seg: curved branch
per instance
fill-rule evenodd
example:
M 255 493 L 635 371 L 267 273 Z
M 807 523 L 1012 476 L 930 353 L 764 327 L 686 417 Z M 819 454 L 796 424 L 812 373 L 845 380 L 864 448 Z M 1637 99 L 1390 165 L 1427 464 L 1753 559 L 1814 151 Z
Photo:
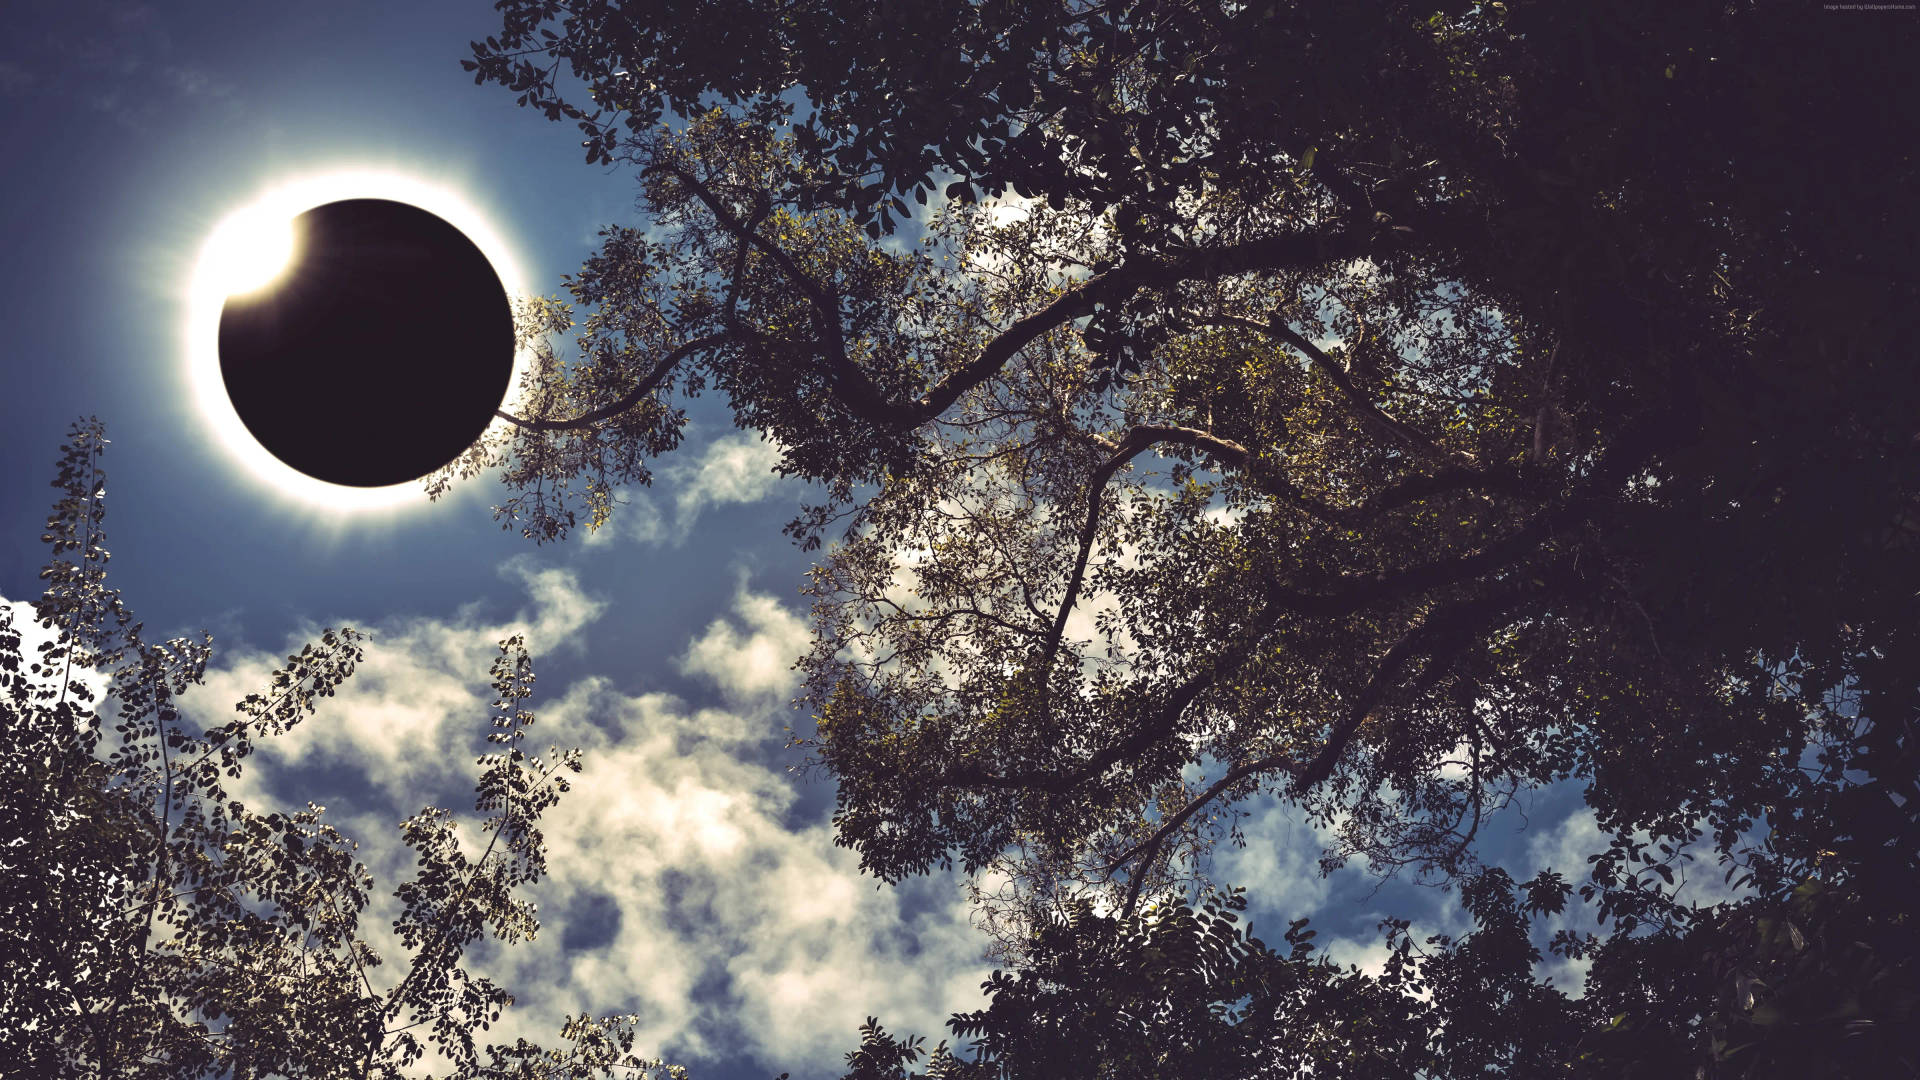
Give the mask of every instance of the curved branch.
M 502 410 L 496 410 L 496 416 L 531 431 L 548 431 L 586 428 L 625 412 L 658 387 L 680 361 L 695 352 L 724 343 L 730 338 L 725 333 L 704 336 L 684 343 L 667 354 L 641 381 L 615 401 L 578 416 L 563 420 L 527 419 L 514 416 Z
M 1101 437 L 1097 444 L 1110 449 L 1110 457 L 1099 466 L 1089 482 L 1088 511 L 1068 585 L 1056 614 L 1041 665 L 1041 671 L 1049 669 L 1061 643 L 1067 621 L 1080 593 L 1097 530 L 1106 485 L 1117 470 L 1158 443 L 1184 445 L 1205 451 L 1225 463 L 1252 473 L 1262 489 L 1280 496 L 1330 525 L 1350 525 L 1356 520 L 1353 513 L 1309 499 L 1281 477 L 1259 468 L 1255 457 L 1244 445 L 1199 429 L 1175 425 L 1142 424 L 1130 428 L 1117 443 Z
M 1098 529 L 1105 487 L 1118 470 L 1151 445 L 1151 439 L 1141 427 L 1129 430 L 1109 456 L 1096 470 L 1089 482 L 1087 515 L 1079 540 L 1076 560 L 1048 636 L 1039 670 L 1043 677 L 1049 672 L 1063 638 L 1065 626 L 1076 603 Z
M 1222 676 L 1231 673 L 1249 658 L 1258 643 L 1277 620 L 1280 611 L 1271 608 L 1247 628 L 1240 641 L 1171 692 L 1149 722 L 1128 737 L 1100 748 L 1075 768 L 1064 771 L 1037 769 L 1011 774 L 990 773 L 977 767 L 958 768 L 937 782 L 943 786 L 1038 790 L 1059 795 L 1103 773 L 1111 765 L 1146 749 L 1172 735 L 1186 709 Z
M 882 429 L 916 427 L 918 423 L 902 424 L 903 413 L 899 406 L 889 400 L 858 366 L 848 359 L 838 299 L 830 289 L 808 275 L 785 250 L 758 232 L 757 224 L 771 206 L 761 202 L 752 221 L 742 222 L 707 185 L 687 171 L 661 161 L 644 172 L 668 172 L 706 206 L 726 233 L 766 255 L 807 299 L 822 340 L 821 359 L 823 368 L 839 392 L 843 403 L 863 419 Z M 741 272 L 735 271 L 735 289 Z
M 1328 233 L 1289 233 L 1216 248 L 1188 248 L 1134 263 L 1125 263 L 1063 292 L 1047 307 L 1019 320 L 983 348 L 979 356 L 935 386 L 904 412 L 905 426 L 917 426 L 945 412 L 967 390 L 991 377 L 1020 349 L 1048 331 L 1091 313 L 1100 305 L 1114 303 L 1138 289 L 1157 285 L 1168 286 L 1191 280 L 1205 280 L 1254 271 L 1318 265 L 1377 252 L 1382 244 L 1405 243 L 1398 233 L 1381 234 L 1372 230 L 1352 230 Z
M 1131 915 L 1145 880 L 1165 841 L 1199 810 L 1243 779 L 1277 769 L 1293 775 L 1295 797 L 1301 797 L 1329 776 L 1364 721 L 1371 716 L 1411 661 L 1420 655 L 1434 653 L 1428 646 L 1434 642 L 1464 641 L 1473 630 L 1510 614 L 1518 604 L 1546 590 L 1548 586 L 1530 584 L 1502 590 L 1432 613 L 1406 632 L 1384 657 L 1345 718 L 1334 729 L 1320 752 L 1304 765 L 1290 754 L 1277 753 L 1237 766 L 1169 818 L 1145 841 L 1128 851 L 1102 869 L 1110 871 L 1138 857 L 1121 917 Z
M 1376 603 L 1463 581 L 1495 568 L 1529 548 L 1548 533 L 1548 522 L 1544 514 L 1510 535 L 1465 556 L 1438 559 L 1395 571 L 1341 576 L 1334 589 L 1319 593 L 1305 593 L 1288 590 L 1274 590 L 1269 593 L 1270 601 L 1291 613 L 1308 616 L 1335 617 L 1352 614 Z
M 1191 816 L 1222 793 L 1248 777 L 1275 769 L 1296 770 L 1300 767 L 1289 754 L 1277 753 L 1235 767 L 1161 825 L 1147 840 L 1129 850 L 1105 869 L 1116 869 L 1139 856 L 1140 860 L 1130 878 L 1127 898 L 1121 912 L 1121 919 L 1131 917 L 1146 877 L 1166 839 L 1183 825 Z
M 1330 732 L 1326 743 L 1310 763 L 1295 772 L 1294 796 L 1303 797 L 1332 774 L 1345 750 L 1397 678 L 1415 656 L 1430 652 L 1429 643 L 1454 642 L 1451 650 L 1443 646 L 1441 653 L 1456 652 L 1464 647 L 1470 636 L 1493 621 L 1509 616 L 1523 602 L 1551 590 L 1559 569 L 1551 568 L 1542 572 L 1540 581 L 1509 586 L 1431 613 L 1412 629 L 1383 657 L 1374 675 L 1346 717 Z
M 1472 468 L 1452 465 L 1428 474 L 1416 474 L 1387 486 L 1356 506 L 1335 506 L 1305 495 L 1284 476 L 1242 444 L 1199 429 L 1170 425 L 1141 425 L 1136 428 L 1158 441 L 1190 446 L 1205 451 L 1221 463 L 1243 470 L 1259 490 L 1284 500 L 1327 525 L 1344 528 L 1357 527 L 1384 512 L 1417 502 L 1433 495 L 1464 489 L 1522 495 L 1536 493 L 1537 477 L 1522 468 Z M 1117 450 L 1119 444 L 1103 438 L 1095 441 L 1108 450 Z
M 669 173 L 707 207 L 723 230 L 765 254 L 809 301 L 823 340 L 823 362 L 843 394 L 843 400 L 857 415 L 883 429 L 910 430 L 939 417 L 967 391 L 997 374 L 1018 351 L 1042 335 L 1141 289 L 1256 271 L 1315 265 L 1374 253 L 1383 244 L 1405 243 L 1402 234 L 1365 229 L 1325 233 L 1289 233 L 1217 248 L 1188 248 L 1115 268 L 1069 289 L 1041 310 L 1019 319 L 983 347 L 979 355 L 912 402 L 891 401 L 846 355 L 839 304 L 828 288 L 804 272 L 787 252 L 735 216 L 722 199 L 695 175 L 668 163 L 657 162 L 646 170 Z

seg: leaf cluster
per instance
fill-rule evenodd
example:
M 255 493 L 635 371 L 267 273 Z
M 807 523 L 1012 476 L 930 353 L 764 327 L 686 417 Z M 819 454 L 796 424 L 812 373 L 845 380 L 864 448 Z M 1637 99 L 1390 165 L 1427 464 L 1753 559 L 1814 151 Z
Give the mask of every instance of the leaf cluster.
M 459 1077 L 584 1077 L 679 1071 L 632 1054 L 634 1017 L 570 1020 L 559 1048 L 481 1045 L 476 1039 L 512 1000 L 506 991 L 461 964 L 467 946 L 487 935 L 509 942 L 532 937 L 539 926 L 519 890 L 544 875 L 544 842 L 537 823 L 582 764 L 577 750 L 530 757 L 524 747 L 533 674 L 521 641 L 504 641 L 493 672 L 499 701 L 490 738 L 504 750 L 481 759 L 476 804 L 488 844 L 477 860 L 464 855 L 452 814 L 430 806 L 401 826 L 418 857 L 418 873 L 395 890 L 402 909 L 393 929 L 407 955 L 381 955 L 362 925 L 376 882 L 316 803 L 290 813 L 252 809 L 232 794 L 257 743 L 311 719 L 363 661 L 365 636 L 350 628 L 325 630 L 236 705 L 233 719 L 192 735 L 179 699 L 204 680 L 212 639 L 147 642 L 106 575 L 104 430 L 93 420 L 74 425 L 54 483 L 60 491 L 45 538 L 54 553 L 35 612 L 44 641 L 28 656 L 11 607 L 0 607 L 0 829 L 0 1056 L 18 1075 L 128 1077 L 397 1077 L 431 1050 Z

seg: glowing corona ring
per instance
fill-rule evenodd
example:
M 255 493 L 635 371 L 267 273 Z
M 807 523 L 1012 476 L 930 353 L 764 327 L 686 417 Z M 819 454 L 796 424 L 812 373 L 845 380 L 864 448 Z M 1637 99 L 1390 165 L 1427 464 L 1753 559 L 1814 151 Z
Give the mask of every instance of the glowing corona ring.
M 487 259 L 511 300 L 526 295 L 512 251 L 480 212 L 453 191 L 400 173 L 372 170 L 350 170 L 310 176 L 272 189 L 221 219 L 202 243 L 195 261 L 188 292 L 185 347 L 187 383 L 197 411 L 218 445 L 256 481 L 280 495 L 318 509 L 349 511 L 384 509 L 426 501 L 420 480 L 379 487 L 355 487 L 330 483 L 301 473 L 273 456 L 251 434 L 232 405 L 222 375 L 218 344 L 222 311 L 228 298 L 266 288 L 276 282 L 301 254 L 294 249 L 293 219 L 316 206 L 349 199 L 383 199 L 414 205 L 446 221 L 466 236 Z M 519 352 L 504 408 L 511 413 L 529 356 Z M 490 431 L 507 422 L 496 419 Z

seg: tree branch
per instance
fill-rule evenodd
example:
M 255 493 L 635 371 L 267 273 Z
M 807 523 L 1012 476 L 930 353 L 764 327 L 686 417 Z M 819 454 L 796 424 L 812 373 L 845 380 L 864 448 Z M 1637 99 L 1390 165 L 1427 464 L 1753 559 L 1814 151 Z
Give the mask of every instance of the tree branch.
M 1098 529 L 1105 487 L 1118 470 L 1151 445 L 1151 439 L 1144 429 L 1137 427 L 1129 430 L 1109 456 L 1096 470 L 1089 482 L 1087 515 L 1079 540 L 1076 561 L 1046 641 L 1039 670 L 1043 679 L 1050 670 L 1063 638 L 1065 626 L 1076 603 Z
M 1146 877 L 1157 857 L 1160 848 L 1171 834 L 1177 830 L 1195 813 L 1222 793 L 1248 777 L 1275 769 L 1296 770 L 1300 767 L 1290 754 L 1276 753 L 1235 767 L 1161 825 L 1147 840 L 1131 849 L 1105 869 L 1115 869 L 1138 856 L 1140 861 L 1131 875 L 1127 897 L 1120 918 L 1131 917 Z
M 682 344 L 670 352 L 637 384 L 615 401 L 575 417 L 563 420 L 523 419 L 497 409 L 495 415 L 527 430 L 536 431 L 569 430 L 587 428 L 625 412 L 658 387 L 680 361 L 695 352 L 724 343 L 730 338 L 726 333 L 705 336 Z
M 1190 248 L 1134 263 L 1125 263 L 1064 292 L 1048 306 L 1017 321 L 983 348 L 979 356 L 922 396 L 905 414 L 906 426 L 917 426 L 943 413 L 967 390 L 991 377 L 1020 349 L 1045 333 L 1078 318 L 1092 314 L 1098 305 L 1114 303 L 1142 287 L 1169 286 L 1190 280 L 1206 280 L 1253 271 L 1317 265 L 1345 258 L 1357 258 L 1376 251 L 1384 238 L 1373 231 L 1344 231 L 1328 233 L 1304 232 L 1284 234 L 1217 248 Z
M 1295 771 L 1294 795 L 1301 798 L 1330 776 L 1351 741 L 1413 657 L 1428 651 L 1429 642 L 1455 641 L 1452 652 L 1464 647 L 1470 636 L 1489 623 L 1508 615 L 1522 602 L 1552 588 L 1544 581 L 1558 575 L 1553 571 L 1543 571 L 1543 583 L 1528 582 L 1503 588 L 1431 613 L 1401 638 L 1381 661 L 1374 674 L 1346 717 L 1332 730 L 1320 752 L 1303 768 Z
M 1060 795 L 1103 773 L 1108 767 L 1163 740 L 1177 728 L 1181 714 L 1220 677 L 1240 667 L 1280 614 L 1270 607 L 1242 636 L 1241 640 L 1173 690 L 1147 723 L 1125 739 L 1102 746 L 1076 767 L 1064 771 L 1040 769 L 1011 774 L 992 774 L 976 766 L 959 768 L 941 779 L 944 786 L 1039 790 Z
M 1344 576 L 1330 592 L 1308 593 L 1276 588 L 1267 591 L 1265 608 L 1235 643 L 1174 690 L 1149 722 L 1126 738 L 1100 748 L 1070 770 L 1035 769 L 1009 774 L 989 772 L 975 764 L 955 769 L 939 780 L 941 786 L 1039 790 L 1059 794 L 1099 775 L 1112 765 L 1173 735 L 1182 714 L 1214 681 L 1240 667 L 1281 616 L 1336 617 L 1351 614 L 1380 602 L 1467 580 L 1496 568 L 1533 545 L 1547 532 L 1544 516 L 1473 554 L 1430 562 L 1396 571 Z M 1382 666 L 1403 664 L 1426 638 L 1445 632 L 1463 634 L 1471 623 L 1450 615 L 1439 623 L 1432 619 L 1390 651 Z M 1360 713 L 1336 727 L 1327 747 L 1305 773 L 1319 772 L 1313 784 L 1324 778 L 1365 715 Z M 1465 610 L 1508 597 L 1509 589 L 1458 606 Z M 1368 711 L 1386 686 L 1370 686 L 1362 701 Z
M 862 370 L 848 359 L 838 299 L 828 288 L 803 271 L 789 253 L 757 231 L 758 212 L 753 222 L 742 222 L 707 185 L 689 172 L 660 161 L 644 172 L 664 171 L 679 181 L 705 205 L 726 232 L 766 255 L 808 300 L 822 341 L 820 357 L 824 371 L 833 382 L 842 402 L 858 416 L 883 429 L 915 427 L 918 423 L 902 423 L 903 411 L 880 391 Z
M 1130 431 L 1142 431 L 1157 441 L 1190 446 L 1207 452 L 1217 460 L 1246 472 L 1259 490 L 1286 501 L 1318 520 L 1336 527 L 1355 527 L 1386 511 L 1417 502 L 1435 494 L 1459 490 L 1496 491 L 1511 494 L 1528 494 L 1535 486 L 1533 478 L 1521 469 L 1446 467 L 1429 474 L 1416 474 L 1386 487 L 1356 506 L 1335 506 L 1307 496 L 1261 458 L 1242 444 L 1199 429 L 1172 425 L 1140 425 Z M 1115 452 L 1120 444 L 1108 439 L 1096 438 L 1097 444 Z
M 1539 593 L 1545 586 L 1514 587 L 1446 608 L 1425 618 L 1403 635 L 1382 660 L 1345 719 L 1335 727 L 1321 751 L 1304 766 L 1289 753 L 1275 753 L 1235 767 L 1166 821 L 1153 834 L 1104 868 L 1109 871 L 1137 858 L 1121 917 L 1131 916 L 1145 880 L 1165 841 L 1200 809 L 1244 779 L 1267 771 L 1282 770 L 1293 774 L 1295 796 L 1300 798 L 1329 776 L 1364 721 L 1373 713 L 1415 656 L 1428 652 L 1427 645 L 1437 640 L 1463 640 L 1474 628 L 1509 614 L 1517 603 Z M 1474 825 L 1477 829 L 1479 808 L 1476 801 Z

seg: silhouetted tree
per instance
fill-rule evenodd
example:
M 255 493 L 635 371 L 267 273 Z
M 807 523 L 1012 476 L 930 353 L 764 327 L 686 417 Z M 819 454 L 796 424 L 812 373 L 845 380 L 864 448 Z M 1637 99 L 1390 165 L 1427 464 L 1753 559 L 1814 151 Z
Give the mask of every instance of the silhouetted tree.
M 584 134 L 588 160 L 631 164 L 651 228 L 616 227 L 569 285 L 573 306 L 547 301 L 527 321 L 539 333 L 569 330 L 581 310 L 578 359 L 541 347 L 517 428 L 473 450 L 465 471 L 503 463 L 511 496 L 501 516 L 540 540 L 598 521 L 679 440 L 682 396 L 718 390 L 742 425 L 781 447 L 783 470 L 825 485 L 789 531 L 810 547 L 845 527 L 813 576 L 816 646 L 801 662 L 818 735 L 807 741 L 840 784 L 836 828 L 865 867 L 888 881 L 956 862 L 1014 883 L 1006 896 L 984 896 L 1007 959 L 1031 974 L 1051 956 L 1036 931 L 1091 902 L 1121 935 L 1149 934 L 1145 905 L 1207 890 L 1207 853 L 1264 790 L 1339 826 L 1337 860 L 1358 854 L 1439 881 L 1491 883 L 1473 841 L 1515 791 L 1577 782 L 1610 839 L 1580 889 L 1603 917 L 1604 940 L 1565 935 L 1556 948 L 1594 961 L 1586 1003 L 1572 1013 L 1512 985 L 1523 934 L 1474 936 L 1500 963 L 1450 942 L 1432 959 L 1460 991 L 1436 998 L 1457 1019 L 1526 1001 L 1518 1016 L 1569 1016 L 1594 1074 L 1848 1070 L 1863 1061 L 1905 1062 L 1892 1038 L 1915 999 L 1911 927 L 1889 897 L 1910 895 L 1920 857 L 1914 23 L 1777 3 L 1623 0 L 1608 5 L 1297 0 L 1281 3 L 736 1 L 705 6 L 511 0 L 468 68 Z M 1705 847 L 1751 898 L 1696 910 L 1675 900 L 1678 867 Z M 1524 1073 L 1512 1046 L 1441 1015 L 1428 1030 L 1461 1057 Z M 1011 1076 L 1036 1059 L 1011 1006 L 967 1032 L 1030 1049 L 993 1060 Z M 1847 987 L 1873 1016 L 1785 1009 Z M 876 1023 L 855 1066 L 903 1064 Z M 1862 929 L 1867 958 L 1793 920 Z
M 351 629 L 327 630 L 236 706 L 237 718 L 196 735 L 187 732 L 177 702 L 204 676 L 212 638 L 149 643 L 107 578 L 103 428 L 94 420 L 75 426 L 63 451 L 46 539 L 54 552 L 34 614 L 47 639 L 28 657 L 10 607 L 0 611 L 0 931 L 0 1061 L 8 1075 L 141 1078 L 398 1077 L 432 1048 L 462 1077 L 565 1077 L 683 1073 L 632 1054 L 634 1017 L 570 1018 L 561 1033 L 563 1048 L 478 1045 L 476 1039 L 513 999 L 505 989 L 463 967 L 465 949 L 487 935 L 512 943 L 538 931 L 533 906 L 516 892 L 545 874 L 540 818 L 582 767 L 578 750 L 533 757 L 525 746 L 533 670 L 519 638 L 504 640 L 492 669 L 497 701 L 476 791 L 484 844 L 477 860 L 463 853 L 452 814 L 429 806 L 400 826 L 419 859 L 416 875 L 397 887 L 402 971 L 386 979 L 358 923 L 376 883 L 317 805 L 290 813 L 252 811 L 229 793 L 256 742 L 297 725 L 354 672 L 365 638 Z

